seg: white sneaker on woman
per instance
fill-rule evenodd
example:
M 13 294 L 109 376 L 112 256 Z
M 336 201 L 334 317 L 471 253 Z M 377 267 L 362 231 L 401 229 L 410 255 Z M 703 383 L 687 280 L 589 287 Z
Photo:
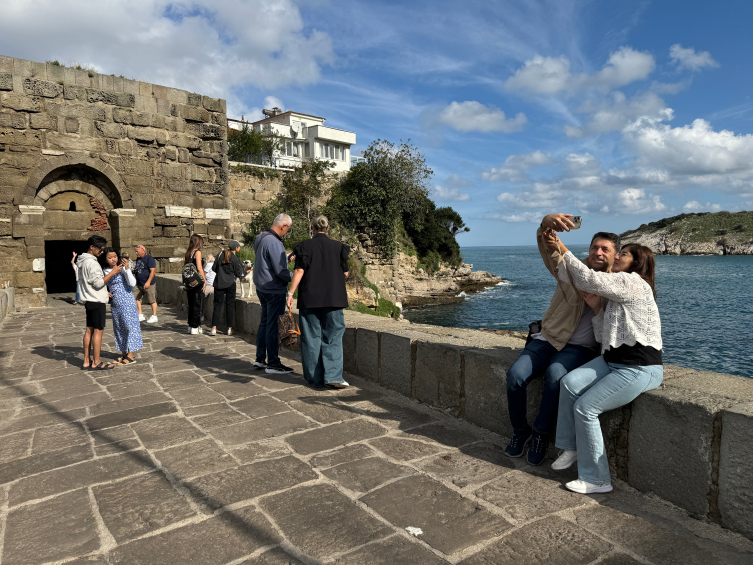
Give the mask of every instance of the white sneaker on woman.
M 551 464 L 552 469 L 557 470 L 557 471 L 566 469 L 572 466 L 577 459 L 577 451 L 573 450 L 563 450 L 560 454 L 558 458 Z
M 577 480 L 566 483 L 566 488 L 574 492 L 583 494 L 602 493 L 607 493 L 613 490 L 612 484 L 595 484 L 580 480 Z
M 216 328 L 212 328 L 210 331 L 210 335 L 215 336 L 216 334 Z
M 199 334 L 199 329 L 201 328 L 195 328 L 191 327 L 190 329 L 190 333 L 191 335 L 195 335 Z

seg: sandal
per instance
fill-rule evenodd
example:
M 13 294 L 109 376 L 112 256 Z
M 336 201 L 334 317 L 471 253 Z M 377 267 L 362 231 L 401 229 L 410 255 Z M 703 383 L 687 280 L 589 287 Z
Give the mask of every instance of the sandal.
M 89 370 L 96 370 L 94 371 L 103 370 L 109 370 L 113 369 L 117 365 L 111 364 L 109 365 L 102 361 L 101 360 L 99 364 L 93 365 L 89 367 Z
M 117 364 L 121 364 L 125 358 L 125 357 L 120 356 L 122 357 L 119 357 L 112 363 Z
M 122 358 L 116 363 L 117 365 L 126 366 L 133 364 L 137 362 L 135 359 L 127 358 L 129 357 L 126 357 Z

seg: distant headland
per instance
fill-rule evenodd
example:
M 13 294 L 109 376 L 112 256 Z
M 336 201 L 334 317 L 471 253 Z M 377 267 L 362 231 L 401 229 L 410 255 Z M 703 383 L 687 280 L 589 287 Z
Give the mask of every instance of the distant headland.
M 746 211 L 732 213 L 723 211 L 714 213 L 695 213 L 683 214 L 642 225 L 638 228 L 621 234 L 622 244 L 637 243 L 651 248 L 654 253 L 666 255 L 753 255 L 753 212 Z

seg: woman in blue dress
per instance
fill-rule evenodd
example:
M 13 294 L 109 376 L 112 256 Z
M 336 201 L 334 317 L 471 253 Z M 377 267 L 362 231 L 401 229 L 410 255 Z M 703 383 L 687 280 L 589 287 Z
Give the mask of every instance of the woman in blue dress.
M 107 284 L 108 290 L 112 299 L 111 308 L 116 346 L 118 350 L 122 352 L 122 356 L 117 360 L 117 364 L 128 365 L 135 363 L 134 352 L 143 348 L 143 343 L 136 304 L 132 291 L 136 282 L 131 270 L 123 269 L 119 276 L 112 277 Z M 100 256 L 104 259 L 103 269 L 106 276 L 118 263 L 126 263 L 125 259 L 121 260 L 114 248 L 105 248 Z

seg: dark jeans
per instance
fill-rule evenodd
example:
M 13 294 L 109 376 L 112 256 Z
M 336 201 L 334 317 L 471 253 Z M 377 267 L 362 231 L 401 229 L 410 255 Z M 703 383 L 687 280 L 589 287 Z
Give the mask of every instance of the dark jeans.
M 299 313 L 301 332 L 301 349 L 304 380 L 315 386 L 343 382 L 343 356 L 342 339 L 345 329 L 343 308 L 300 308 Z
M 538 414 L 533 426 L 533 431 L 547 435 L 556 422 L 560 390 L 560 379 L 569 372 L 596 358 L 597 352 L 586 347 L 567 345 L 560 351 L 546 341 L 533 339 L 525 348 L 519 357 L 507 372 L 507 394 L 509 415 L 515 433 L 530 433 L 531 428 L 526 419 L 527 387 L 533 378 L 543 375 L 544 379 L 542 397 Z
M 220 318 L 223 302 L 225 303 L 226 321 L 227 328 L 232 328 L 234 325 L 236 296 L 236 283 L 225 289 L 214 289 L 212 324 L 213 328 L 218 325 Z
M 186 289 L 187 296 L 188 316 L 188 325 L 193 328 L 198 328 L 200 324 L 201 309 L 203 300 L 203 293 L 200 286 L 198 289 Z
M 267 364 L 271 366 L 281 365 L 281 363 L 278 353 L 279 342 L 278 323 L 279 317 L 285 313 L 286 305 L 286 293 L 278 294 L 265 293 L 257 291 L 261 307 L 261 320 L 257 332 L 257 339 L 256 343 L 257 347 L 256 359 L 260 361 L 266 360 Z

